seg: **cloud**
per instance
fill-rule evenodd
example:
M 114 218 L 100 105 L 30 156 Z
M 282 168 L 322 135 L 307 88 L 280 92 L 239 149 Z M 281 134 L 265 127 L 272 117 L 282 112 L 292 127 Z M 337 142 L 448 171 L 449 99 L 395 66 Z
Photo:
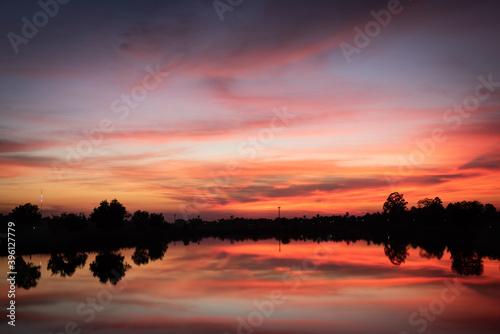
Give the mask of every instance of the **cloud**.
M 475 169 L 479 169 L 496 171 L 500 170 L 500 153 L 491 152 L 480 156 L 463 165 L 459 167 L 460 170 Z
M 49 148 L 57 145 L 57 142 L 53 141 L 48 141 L 31 139 L 22 141 L 15 141 L 3 139 L 0 139 L 0 153 L 9 152 L 30 151 L 34 151 L 45 148 Z
M 353 27 L 357 22 L 370 19 L 369 12 L 374 9 L 387 7 L 386 1 L 365 1 L 354 4 L 343 2 L 319 1 L 312 5 L 306 2 L 294 1 L 285 4 L 279 2 L 255 2 L 250 5 L 242 6 L 231 14 L 238 20 L 229 28 L 219 23 L 212 6 L 191 7 L 189 11 L 177 8 L 169 8 L 170 13 L 163 22 L 138 22 L 120 35 L 123 40 L 120 46 L 120 50 L 139 57 L 146 55 L 163 54 L 167 67 L 171 69 L 180 66 L 193 70 L 221 75 L 255 71 L 260 69 L 274 67 L 298 60 L 338 46 L 345 34 L 353 34 Z M 268 15 L 273 13 L 280 13 L 280 15 Z M 218 38 L 208 38 L 214 35 Z

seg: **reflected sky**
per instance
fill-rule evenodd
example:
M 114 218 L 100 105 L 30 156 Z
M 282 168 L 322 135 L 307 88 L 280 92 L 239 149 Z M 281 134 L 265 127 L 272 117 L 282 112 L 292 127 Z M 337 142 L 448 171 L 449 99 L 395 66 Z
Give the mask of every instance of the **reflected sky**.
M 89 269 L 98 254 L 90 253 L 84 266 L 79 268 L 70 276 L 62 277 L 47 268 L 50 255 L 24 256 L 25 262 L 42 263 L 41 278 L 36 287 L 28 290 L 17 288 L 16 299 L 17 310 L 16 329 L 1 323 L 2 333 L 61 333 L 67 325 L 70 332 L 97 333 L 235 333 L 269 333 L 399 333 L 403 331 L 416 334 L 426 326 L 426 333 L 496 333 L 499 327 L 498 316 L 500 312 L 500 276 L 498 260 L 483 259 L 484 268 L 482 276 L 459 276 L 451 270 L 450 253 L 446 252 L 441 260 L 422 258 L 419 249 L 408 249 L 409 255 L 400 266 L 393 265 L 385 254 L 383 245 L 368 245 L 364 242 L 352 243 L 321 243 L 294 241 L 285 245 L 273 240 L 234 243 L 212 239 L 205 239 L 198 244 L 170 243 L 162 259 L 137 266 L 132 259 L 135 249 L 125 249 L 114 253 L 124 257 L 124 265 L 131 265 L 125 276 L 114 285 L 101 283 Z M 6 293 L 0 297 L 3 306 L 7 303 Z M 2 267 L 6 267 L 6 258 L 1 258 Z M 2 281 L 2 292 L 8 288 Z

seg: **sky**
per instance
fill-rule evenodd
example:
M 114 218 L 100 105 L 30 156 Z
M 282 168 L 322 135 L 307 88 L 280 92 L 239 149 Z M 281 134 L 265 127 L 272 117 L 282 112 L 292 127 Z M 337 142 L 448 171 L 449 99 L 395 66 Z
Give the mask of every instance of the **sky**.
M 282 217 L 377 212 L 392 191 L 402 192 L 411 207 L 421 198 L 439 196 L 445 204 L 463 200 L 477 200 L 500 207 L 500 37 L 499 4 L 494 1 L 248 1 L 244 0 L 196 1 L 11 1 L 0 3 L 0 116 L 0 212 L 9 213 L 15 206 L 29 202 L 39 204 L 43 189 L 43 216 L 63 212 L 89 212 L 103 200 L 118 199 L 131 213 L 138 209 L 164 213 L 167 219 L 198 216 L 207 219 L 235 216 L 275 218 L 279 205 Z

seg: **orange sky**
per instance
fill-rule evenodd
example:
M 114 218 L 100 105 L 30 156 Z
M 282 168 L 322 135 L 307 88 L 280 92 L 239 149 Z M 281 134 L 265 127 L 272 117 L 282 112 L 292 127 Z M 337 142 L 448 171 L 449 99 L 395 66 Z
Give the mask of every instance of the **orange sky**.
M 261 3 L 240 7 L 221 23 L 211 6 L 176 3 L 139 5 L 132 2 L 117 9 L 111 4 L 71 4 L 15 54 L 6 38 L 0 56 L 0 113 L 0 212 L 7 213 L 16 206 L 28 202 L 39 204 L 41 188 L 44 196 L 44 215 L 81 211 L 88 213 L 103 200 L 116 198 L 132 212 L 138 209 L 164 213 L 166 218 L 200 215 L 207 219 L 232 216 L 275 217 L 279 205 L 283 216 L 377 212 L 392 191 L 402 192 L 411 206 L 424 197 L 440 197 L 444 203 L 465 200 L 477 200 L 500 207 L 500 133 L 500 68 L 498 24 L 492 5 L 422 3 L 404 5 L 402 11 L 364 47 L 347 59 L 340 45 L 356 45 L 356 27 L 363 27 L 373 19 L 369 12 L 386 10 L 386 3 L 353 4 L 329 2 L 313 7 L 299 1 L 288 6 L 285 16 L 276 5 Z M 9 31 L 19 31 L 18 18 L 38 8 L 18 6 L 11 15 L 1 14 Z

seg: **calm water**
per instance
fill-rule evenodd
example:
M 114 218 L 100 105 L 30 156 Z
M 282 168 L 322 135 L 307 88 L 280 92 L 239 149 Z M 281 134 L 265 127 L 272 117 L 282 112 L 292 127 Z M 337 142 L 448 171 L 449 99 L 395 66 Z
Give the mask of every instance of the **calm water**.
M 369 245 L 365 242 L 351 243 L 332 243 L 294 242 L 284 245 L 272 240 L 253 242 L 235 242 L 206 239 L 199 244 L 170 243 L 165 254 L 161 249 L 123 249 L 113 254 L 78 254 L 70 259 L 77 267 L 73 274 L 72 266 L 43 255 L 24 256 L 24 260 L 41 266 L 41 278 L 29 290 L 17 288 L 16 299 L 17 310 L 16 327 L 7 326 L 5 316 L 1 326 L 1 333 L 220 333 L 453 333 L 500 333 L 500 280 L 499 261 L 486 259 L 466 261 L 470 276 L 457 275 L 447 250 L 441 259 L 421 257 L 419 249 L 408 249 L 409 254 L 399 266 L 391 263 L 383 246 Z M 8 304 L 6 282 L 2 279 L 1 308 Z M 2 268 L 6 268 L 6 258 L 1 258 Z M 123 278 L 117 273 L 125 269 Z M 124 256 L 122 263 L 116 254 Z

